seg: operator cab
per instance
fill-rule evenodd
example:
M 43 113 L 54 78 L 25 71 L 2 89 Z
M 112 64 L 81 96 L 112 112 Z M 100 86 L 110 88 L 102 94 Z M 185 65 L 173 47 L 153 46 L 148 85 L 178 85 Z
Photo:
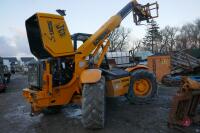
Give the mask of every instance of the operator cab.
M 40 61 L 30 63 L 28 67 L 28 76 L 29 86 L 34 89 L 39 90 L 42 88 L 42 76 L 44 72 L 46 69 L 46 63 L 47 61 L 50 65 L 50 72 L 52 75 L 52 86 L 55 87 L 62 85 L 64 85 L 70 82 L 73 76 L 74 70 L 74 57 L 73 55 L 66 58 L 67 57 L 52 58 L 50 57 L 46 59 L 48 60 L 42 59 L 38 60 Z M 72 40 L 74 43 L 74 52 L 75 50 L 76 52 L 78 40 L 79 41 L 85 42 L 91 35 L 92 34 L 80 33 L 76 33 L 71 36 Z
M 80 41 L 84 43 L 91 35 L 92 37 L 92 34 L 82 33 L 76 33 L 72 35 L 71 36 L 72 41 L 73 39 L 74 47 L 74 51 L 76 51 L 78 46 L 78 41 Z
M 64 85 L 71 81 L 72 77 L 73 77 L 74 67 L 74 61 L 73 57 L 71 58 L 59 57 L 61 58 L 55 58 L 57 59 L 51 58 L 46 59 L 48 60 L 41 60 L 34 62 L 29 63 L 28 68 L 28 81 L 29 87 L 33 89 L 34 90 L 41 90 L 43 83 L 43 75 L 46 70 L 47 70 L 47 64 L 49 64 L 50 68 L 50 72 L 52 75 L 52 86 L 55 87 L 62 85 Z
M 100 67 L 100 68 L 103 72 L 103 73 L 106 78 L 111 80 L 127 76 L 129 76 L 129 72 L 126 71 L 122 69 L 116 68 L 111 68 L 108 60 L 106 54 L 105 56 Z M 71 36 L 71 37 L 74 43 L 74 50 L 76 51 L 77 49 L 78 41 L 80 41 L 84 43 L 91 35 L 92 34 L 82 33 L 76 33 Z
M 58 87 L 56 86 L 64 85 L 70 82 L 73 76 L 74 70 L 74 59 L 72 58 L 68 58 L 62 57 L 64 58 L 55 59 L 51 59 L 50 62 L 50 70 L 53 77 L 52 78 L 53 82 L 51 83 L 53 83 L 53 87 Z

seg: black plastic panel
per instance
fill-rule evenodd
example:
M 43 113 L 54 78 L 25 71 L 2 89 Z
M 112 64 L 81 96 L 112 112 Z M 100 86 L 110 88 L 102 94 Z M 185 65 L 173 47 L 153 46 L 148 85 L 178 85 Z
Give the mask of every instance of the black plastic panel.
M 52 56 L 45 50 L 43 46 L 44 46 L 42 41 L 40 29 L 37 16 L 36 14 L 34 15 L 28 19 L 27 18 L 25 25 L 26 23 L 26 27 L 27 35 L 29 43 L 30 49 L 33 55 L 37 57 L 39 59 L 44 59 Z

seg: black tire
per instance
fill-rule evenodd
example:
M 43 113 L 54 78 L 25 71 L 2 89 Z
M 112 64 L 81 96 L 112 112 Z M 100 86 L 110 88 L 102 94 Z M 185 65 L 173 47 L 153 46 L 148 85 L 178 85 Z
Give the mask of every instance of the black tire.
M 6 92 L 6 88 L 2 90 L 2 92 Z
M 56 114 L 61 112 L 62 106 L 51 106 L 49 107 L 48 107 L 42 110 L 42 113 L 45 115 L 51 115 Z
M 82 109 L 82 123 L 85 128 L 94 129 L 99 129 L 104 128 L 105 120 L 105 79 L 103 76 L 97 83 L 91 84 L 84 84 L 83 88 L 83 92 Z
M 7 92 L 6 91 L 6 89 L 2 89 L 0 92 L 1 93 Z
M 11 76 L 9 74 L 7 81 L 7 83 L 10 83 L 10 78 Z
M 131 74 L 130 84 L 127 96 L 127 100 L 128 99 L 130 103 L 137 104 L 143 104 L 150 103 L 150 101 L 152 101 L 157 95 L 157 85 L 156 78 L 154 74 L 146 70 L 137 70 Z M 144 96 L 138 96 L 134 93 L 133 86 L 135 81 L 139 80 L 142 79 L 147 79 L 149 81 L 151 88 L 149 92 Z

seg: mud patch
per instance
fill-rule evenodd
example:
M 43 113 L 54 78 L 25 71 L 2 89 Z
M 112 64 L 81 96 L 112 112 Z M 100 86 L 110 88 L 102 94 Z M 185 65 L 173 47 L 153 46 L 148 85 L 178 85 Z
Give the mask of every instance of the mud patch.
M 179 130 L 170 129 L 167 127 L 168 115 L 170 107 L 171 98 L 175 93 L 177 88 L 172 87 L 168 88 L 163 86 L 159 86 L 159 96 L 153 101 L 149 104 L 143 105 L 132 105 L 127 101 L 125 97 L 112 98 L 105 101 L 107 102 L 106 109 L 106 124 L 104 129 L 100 130 L 91 131 L 91 130 L 84 129 L 81 123 L 81 109 L 79 106 L 69 105 L 62 109 L 61 113 L 49 116 L 41 115 L 33 117 L 29 117 L 30 109 L 30 105 L 25 100 L 22 95 L 22 89 L 27 86 L 27 77 L 23 75 L 15 75 L 11 80 L 11 82 L 8 87 L 8 92 L 0 94 L 0 133 L 96 133 L 94 132 L 103 133 L 130 133 L 134 132 L 139 133 L 180 133 Z M 200 129 L 200 125 L 196 125 L 183 130 L 187 133 L 199 133 Z
M 81 119 L 82 115 L 81 110 L 81 108 L 76 106 L 71 106 L 64 108 L 62 111 L 66 117 L 76 119 Z

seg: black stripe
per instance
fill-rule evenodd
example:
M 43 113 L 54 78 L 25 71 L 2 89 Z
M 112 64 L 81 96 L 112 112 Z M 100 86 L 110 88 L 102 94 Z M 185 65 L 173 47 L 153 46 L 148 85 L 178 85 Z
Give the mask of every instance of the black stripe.
M 121 10 L 116 14 L 120 16 L 121 16 L 122 20 L 123 19 L 133 10 L 133 2 L 128 3 L 122 10 Z

